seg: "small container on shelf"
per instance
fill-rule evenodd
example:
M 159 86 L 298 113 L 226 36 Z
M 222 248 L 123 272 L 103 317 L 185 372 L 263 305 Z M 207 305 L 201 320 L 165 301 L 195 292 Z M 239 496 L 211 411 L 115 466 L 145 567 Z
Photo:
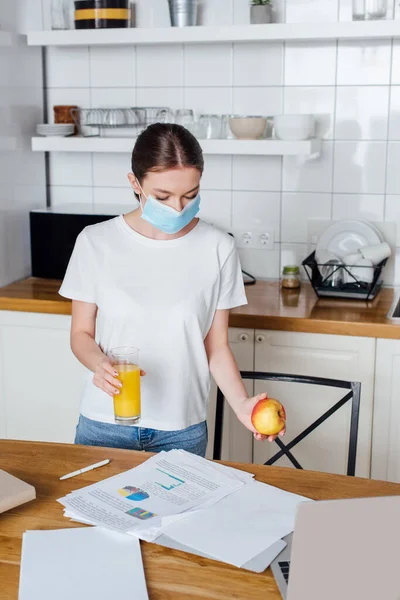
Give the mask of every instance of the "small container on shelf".
M 284 266 L 282 272 L 281 285 L 283 289 L 299 289 L 301 285 L 300 274 L 300 268 L 296 265 L 288 265 Z
M 388 7 L 388 0 L 353 0 L 352 4 L 353 16 L 353 20 L 375 20 L 384 19 L 387 17 Z
M 75 124 L 75 135 L 79 134 L 78 133 L 78 125 L 75 120 L 72 111 L 77 111 L 79 106 L 71 105 L 56 105 L 53 107 L 54 115 L 54 124 Z
M 131 21 L 130 4 L 129 0 L 75 0 L 75 29 L 119 28 L 123 28 L 130 27 Z

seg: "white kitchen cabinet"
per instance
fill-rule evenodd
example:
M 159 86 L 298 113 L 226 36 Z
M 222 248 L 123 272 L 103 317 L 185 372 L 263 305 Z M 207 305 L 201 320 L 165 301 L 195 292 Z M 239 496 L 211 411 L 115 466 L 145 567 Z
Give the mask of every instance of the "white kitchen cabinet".
M 375 339 L 330 335 L 269 331 L 255 331 L 255 370 L 317 376 L 354 381 L 361 381 L 362 385 L 356 474 L 367 478 L 370 474 L 371 438 L 372 433 Z M 305 469 L 345 474 L 347 470 L 347 456 L 351 405 L 347 403 L 291 451 Z M 283 402 L 287 412 L 288 429 L 284 441 L 289 442 L 348 392 L 346 390 L 292 383 L 270 382 L 255 382 L 255 393 L 265 392 Z M 279 450 L 276 444 L 261 443 L 254 441 L 254 462 L 263 463 Z M 279 466 L 292 466 L 285 456 L 275 463 Z M 400 365 L 400 344 L 399 346 L 399 367 Z
M 0 435 L 13 439 L 72 443 L 79 414 L 79 407 L 85 373 L 84 369 L 71 353 L 69 341 L 70 317 L 66 316 L 23 313 L 1 311 L 0 316 L 0 353 L 2 369 L 2 385 L 0 389 L 0 408 L 5 426 L 0 428 Z
M 252 463 L 253 459 L 253 447 L 252 443 L 253 435 L 238 420 L 226 400 L 224 406 L 224 415 L 221 456 L 222 460 L 237 461 L 247 463 Z M 236 329 L 229 329 L 229 342 L 237 363 L 240 370 L 247 370 L 252 371 L 254 364 L 254 330 Z M 208 411 L 208 416 L 209 442 L 207 450 L 207 457 L 211 458 L 213 453 L 216 399 L 216 386 L 213 381 L 211 388 Z M 253 396 L 253 382 L 249 380 L 245 382 L 248 393 Z
M 400 340 L 377 339 L 376 353 L 375 390 L 371 474 L 371 478 L 400 482 Z

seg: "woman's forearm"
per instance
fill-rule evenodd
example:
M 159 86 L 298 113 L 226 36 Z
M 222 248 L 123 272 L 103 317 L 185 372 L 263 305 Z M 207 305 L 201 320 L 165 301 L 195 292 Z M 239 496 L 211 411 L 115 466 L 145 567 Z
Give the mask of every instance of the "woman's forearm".
M 221 390 L 224 396 L 236 414 L 243 407 L 243 403 L 249 397 L 232 352 L 228 344 L 224 344 L 215 349 L 209 357 L 209 364 L 210 370 L 217 385 Z
M 87 368 L 94 373 L 99 364 L 106 359 L 106 355 L 102 351 L 92 336 L 88 332 L 80 331 L 74 333 L 71 337 L 71 347 L 74 354 L 79 361 Z

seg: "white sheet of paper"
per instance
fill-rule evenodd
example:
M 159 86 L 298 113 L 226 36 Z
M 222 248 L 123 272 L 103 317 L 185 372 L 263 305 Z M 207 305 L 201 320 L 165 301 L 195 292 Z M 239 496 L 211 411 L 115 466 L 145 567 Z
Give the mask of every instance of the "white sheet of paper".
M 286 542 L 282 540 L 279 540 L 268 548 L 267 548 L 257 556 L 253 558 L 248 562 L 244 564 L 241 568 L 258 573 L 265 571 L 286 546 Z M 202 557 L 212 559 L 214 560 L 214 558 L 203 553 L 183 545 L 165 535 L 163 535 L 156 539 L 156 543 L 165 547 L 186 552 L 192 554 Z
M 126 533 L 135 533 L 141 530 L 152 541 L 160 534 L 164 519 L 174 521 L 180 518 L 180 515 L 206 507 L 244 486 L 251 476 L 225 468 L 216 468 L 211 462 L 186 452 L 173 450 L 154 456 L 135 468 L 72 493 L 58 500 L 74 516 L 102 527 Z
M 71 529 L 44 531 L 28 531 L 23 535 L 22 557 L 20 579 L 19 600 L 87 600 L 92 598 L 98 600 L 107 600 L 129 596 L 133 600 L 148 600 L 147 592 L 139 540 L 133 537 L 98 528 L 77 528 Z
M 219 560 L 240 567 L 262 552 L 294 529 L 296 508 L 299 503 L 308 499 L 259 482 L 253 481 L 204 511 L 199 511 L 188 517 L 163 528 L 163 533 L 179 543 Z

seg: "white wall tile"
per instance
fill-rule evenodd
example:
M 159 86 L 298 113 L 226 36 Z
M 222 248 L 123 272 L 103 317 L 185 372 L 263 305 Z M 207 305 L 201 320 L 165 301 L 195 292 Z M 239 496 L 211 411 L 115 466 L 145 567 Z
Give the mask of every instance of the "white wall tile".
M 245 87 L 240 88 L 233 88 L 233 112 L 237 114 L 258 115 L 273 115 L 282 113 L 283 101 L 283 89 L 278 87 L 261 87 L 257 88 Z
M 93 200 L 93 187 L 71 186 L 51 186 L 51 200 L 52 206 L 59 206 L 67 204 L 92 204 Z
M 345 142 L 340 141 L 335 143 L 334 168 L 334 192 L 340 193 L 369 194 L 384 194 L 385 186 L 386 152 L 386 143 L 382 142 Z
M 234 62 L 233 83 L 236 86 L 270 86 L 283 84 L 283 44 L 250 43 L 244 44 L 235 44 L 233 58 Z
M 94 204 L 123 205 L 127 207 L 127 210 L 134 210 L 138 205 L 137 201 L 133 194 L 132 188 L 100 187 L 93 187 L 93 200 Z
M 361 86 L 337 87 L 335 138 L 339 140 L 382 140 L 387 139 L 388 124 L 389 86 L 371 86 L 365 87 Z
M 232 226 L 232 196 L 230 191 L 213 190 L 204 190 L 201 194 L 201 207 L 199 216 L 206 221 L 207 221 L 220 227 L 226 231 L 230 230 Z
M 135 64 L 136 66 L 135 47 L 127 46 L 93 46 L 89 48 L 90 82 L 92 87 L 134 87 L 136 83 Z
M 74 105 L 82 108 L 86 108 L 90 107 L 90 88 L 51 88 L 47 90 L 47 101 L 48 105 L 47 114 L 48 123 L 54 123 L 54 114 L 53 107 L 56 105 Z
M 388 145 L 387 169 L 387 173 L 386 194 L 400 194 L 400 142 L 390 142 Z
M 199 17 L 199 24 L 207 26 L 221 26 L 232 25 L 233 21 L 233 0 L 205 0 L 200 4 Z
M 395 222 L 397 226 L 397 236 L 396 245 L 400 247 L 400 195 L 387 195 L 385 205 L 385 221 L 390 222 Z
M 315 219 L 330 220 L 332 199 L 331 194 L 282 193 L 282 242 L 297 243 L 307 243 L 307 225 L 310 218 Z
M 81 153 L 68 153 L 59 152 L 50 154 L 50 184 L 56 186 L 93 186 L 92 173 L 92 159 L 91 154 Z
M 182 107 L 183 103 L 183 88 L 137 88 L 136 93 L 136 100 L 137 106 L 146 107 L 146 106 L 151 107 L 168 107 L 172 109 L 177 109 Z
M 124 107 L 135 106 L 137 101 L 136 94 L 136 89 L 132 87 L 133 88 L 91 88 L 91 108 L 112 107 Z
M 228 114 L 232 112 L 232 87 L 198 88 L 185 87 L 184 90 L 184 108 L 193 109 L 197 111 L 205 113 Z
M 338 18 L 338 0 L 286 0 L 286 22 L 291 23 L 326 22 L 335 22 Z
M 392 86 L 390 93 L 390 103 L 389 126 L 389 140 L 400 140 L 400 86 Z
M 331 42 L 309 42 L 305 43 L 287 43 L 285 55 L 285 85 L 304 86 L 327 86 L 335 84 L 336 72 L 336 44 Z
M 354 42 L 339 41 L 338 53 L 337 82 L 338 85 L 382 85 L 389 84 L 390 80 L 390 67 L 391 45 L 390 41 L 384 40 L 369 40 L 368 42 L 360 41 Z
M 284 113 L 289 114 L 314 114 L 316 117 L 316 136 L 323 138 L 333 138 L 335 107 L 335 86 L 329 86 L 323 87 L 315 86 L 310 86 L 306 87 L 284 87 Z
M 232 224 L 235 229 L 257 229 L 264 228 L 273 229 L 274 233 L 274 240 L 279 242 L 280 236 L 280 193 L 274 192 L 252 192 L 244 191 L 242 192 L 233 192 L 232 198 L 233 200 L 233 219 Z
M 233 50 L 231 44 L 195 44 L 185 46 L 184 55 L 184 77 L 185 85 L 189 87 L 209 87 L 214 86 L 219 87 L 232 85 L 232 60 Z
M 239 253 L 242 269 L 248 272 L 258 279 L 275 279 L 279 278 L 280 272 L 280 244 L 275 244 L 273 250 L 267 251 L 252 249 L 239 249 Z
M 232 172 L 232 157 L 228 156 L 208 155 L 204 155 L 205 167 L 201 183 L 201 190 L 228 190 L 231 188 Z
M 323 143 L 320 157 L 287 156 L 283 158 L 283 191 L 314 192 L 324 192 L 328 193 L 332 191 L 333 146 L 333 142 L 327 141 Z
M 354 194 L 333 194 L 333 208 L 332 217 L 334 220 L 351 219 L 363 219 L 373 221 L 383 221 L 385 204 L 384 195 Z
M 47 83 L 48 87 L 58 87 L 63 88 L 80 87 L 84 88 L 90 86 L 89 71 L 89 56 L 88 47 L 73 47 L 71 46 L 63 47 L 52 46 L 46 49 L 47 55 L 46 67 Z
M 280 191 L 281 187 L 282 165 L 282 158 L 273 156 L 233 156 L 233 173 L 232 185 L 234 190 L 263 191 Z
M 391 73 L 392 77 L 391 82 L 393 85 L 400 84 L 400 40 L 396 38 L 393 42 L 392 66 L 392 71 Z
M 159 87 L 163 88 L 174 87 L 178 87 L 183 85 L 183 50 L 181 45 L 169 45 L 161 46 L 157 45 L 151 46 L 137 46 L 136 52 L 137 56 L 136 61 L 136 81 L 138 87 Z
M 132 189 L 127 176 L 131 171 L 131 156 L 127 154 L 123 154 L 93 153 L 93 185 L 96 187 L 127 187 Z

